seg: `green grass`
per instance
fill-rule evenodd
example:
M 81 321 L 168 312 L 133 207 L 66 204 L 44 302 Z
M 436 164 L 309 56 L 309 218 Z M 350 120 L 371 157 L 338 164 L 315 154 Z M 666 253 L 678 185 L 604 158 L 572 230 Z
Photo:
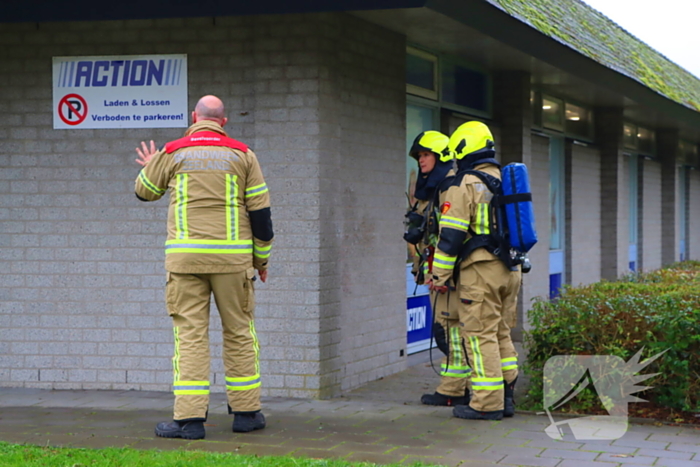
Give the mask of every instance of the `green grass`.
M 155 467 L 323 467 L 346 467 L 353 466 L 372 467 L 377 464 L 334 460 L 312 459 L 287 456 L 262 457 L 227 453 L 214 453 L 199 451 L 181 451 L 140 450 L 125 448 L 91 449 L 75 448 L 62 448 L 12 444 L 0 442 L 0 466 L 5 467 Z M 416 467 L 428 464 L 411 464 Z M 399 463 L 388 466 L 399 467 Z M 400 467 L 407 467 L 404 463 Z

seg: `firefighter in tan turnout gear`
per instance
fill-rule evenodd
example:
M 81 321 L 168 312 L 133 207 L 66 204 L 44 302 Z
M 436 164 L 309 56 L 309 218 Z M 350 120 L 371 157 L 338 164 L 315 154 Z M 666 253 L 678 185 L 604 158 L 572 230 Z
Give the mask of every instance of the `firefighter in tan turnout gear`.
M 435 253 L 431 288 L 444 293 L 451 280 L 456 280 L 460 300 L 459 317 L 462 337 L 472 369 L 471 381 L 472 395 L 469 404 L 456 406 L 452 412 L 456 417 L 470 419 L 500 420 L 503 416 L 514 416 L 513 389 L 518 374 L 517 357 L 510 335 L 510 329 L 514 325 L 517 299 L 521 281 L 520 267 L 509 268 L 495 255 L 499 253 L 487 242 L 492 228 L 495 232 L 489 203 L 493 195 L 479 177 L 462 172 L 466 170 L 478 170 L 501 180 L 500 165 L 495 159 L 493 138 L 487 126 L 482 123 L 472 121 L 461 125 L 450 138 L 449 149 L 457 159 L 458 173 L 443 194 L 444 201 L 440 223 L 439 239 Z M 474 248 L 481 240 L 485 246 Z
M 173 422 L 158 423 L 155 430 L 157 436 L 200 439 L 205 437 L 204 422 L 207 418 L 210 388 L 210 352 L 208 332 L 211 294 L 213 293 L 223 326 L 223 355 L 229 412 L 234 414 L 233 432 L 247 432 L 265 427 L 265 418 L 261 412 L 260 393 L 259 345 L 254 326 L 254 285 L 256 269 L 265 283 L 273 235 L 268 190 L 255 154 L 244 144 L 228 137 L 222 127 L 227 123 L 223 103 L 215 96 L 204 96 L 197 104 L 192 116 L 193 123 L 182 138 L 167 144 L 157 152 L 152 141 L 149 147 L 142 142 L 137 161 L 144 166 L 135 181 L 136 196 L 143 201 L 157 201 L 170 189 L 165 267 L 167 271 L 166 302 L 168 313 L 172 317 L 175 347 L 173 360 L 175 404 Z
M 416 201 L 407 214 L 407 231 L 404 239 L 415 248 L 412 271 L 417 284 L 424 284 L 430 280 L 434 252 L 438 237 L 437 224 L 440 201 L 437 197 L 440 185 L 449 182 L 449 177 L 454 175 L 453 158 L 447 149 L 449 138 L 438 131 L 426 131 L 419 134 L 415 139 L 408 155 L 418 161 L 419 173 L 414 194 Z M 470 372 L 461 343 L 458 314 L 459 298 L 454 286 L 444 294 L 440 294 L 435 291 L 431 292 L 431 303 L 434 317 L 433 334 L 439 348 L 445 355 L 441 363 L 441 381 L 435 393 L 422 395 L 421 401 L 424 405 L 453 406 L 468 403 L 468 379 Z

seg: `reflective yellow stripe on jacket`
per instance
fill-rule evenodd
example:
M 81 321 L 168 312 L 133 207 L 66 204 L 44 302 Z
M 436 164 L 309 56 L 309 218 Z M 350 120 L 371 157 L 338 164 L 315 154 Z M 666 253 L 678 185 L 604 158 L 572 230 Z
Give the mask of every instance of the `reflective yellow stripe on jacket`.
M 433 263 L 433 269 L 453 270 L 458 256 L 449 256 L 440 254 L 436 252 L 434 256 Z
M 459 230 L 468 231 L 469 227 L 469 221 L 461 218 L 447 216 L 443 215 L 440 219 L 439 224 L 441 229 L 444 228 L 451 228 Z
M 216 254 L 240 254 L 245 253 L 249 254 L 253 252 L 253 240 L 235 240 L 231 241 L 225 240 L 211 240 L 188 239 L 184 240 L 170 240 L 166 241 L 166 254 L 177 253 L 193 253 Z
M 237 175 L 226 174 L 226 217 L 227 239 L 230 241 L 238 239 L 238 207 L 237 198 L 238 192 Z
M 187 239 L 189 235 L 187 217 L 188 191 L 188 174 L 177 174 L 176 179 L 175 194 L 176 202 L 174 212 L 175 217 L 176 237 L 178 239 Z
M 478 235 L 490 235 L 490 228 L 489 203 L 479 203 L 476 207 L 476 221 L 474 227 L 474 232 Z
M 158 188 L 155 184 L 151 182 L 145 174 L 143 170 L 141 170 L 138 177 L 143 186 L 150 191 L 159 197 L 163 195 L 166 191 L 166 189 L 162 189 Z
M 256 244 L 254 244 L 254 256 L 255 256 L 262 259 L 266 259 L 270 257 L 271 248 L 272 246 L 271 245 L 265 246 L 260 246 Z
M 248 198 L 255 196 L 261 195 L 269 190 L 264 182 L 263 184 L 257 185 L 246 189 L 245 192 L 245 197 Z

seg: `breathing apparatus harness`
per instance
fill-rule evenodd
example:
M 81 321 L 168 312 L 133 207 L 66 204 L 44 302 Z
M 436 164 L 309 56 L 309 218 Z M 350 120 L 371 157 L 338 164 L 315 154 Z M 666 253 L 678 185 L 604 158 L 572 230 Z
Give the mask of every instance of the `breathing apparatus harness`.
M 481 171 L 475 170 L 474 167 L 483 164 L 492 164 L 501 169 L 501 164 L 493 157 L 494 151 L 490 148 L 486 148 L 471 155 L 458 163 L 460 170 L 455 177 L 454 184 L 460 184 L 464 176 L 471 175 L 480 179 L 492 194 L 492 198 L 489 204 L 489 234 L 478 234 L 470 227 L 468 231 L 470 236 L 458 256 L 454 271 L 458 273 L 460 263 L 471 255 L 471 253 L 480 248 L 484 248 L 497 257 L 511 270 L 516 270 L 518 265 L 522 265 L 522 272 L 527 273 L 530 269 L 529 261 L 524 253 L 519 252 L 512 248 L 509 240 L 510 234 L 504 212 L 502 208 L 507 204 L 532 201 L 531 193 L 506 195 L 503 194 L 502 180 Z

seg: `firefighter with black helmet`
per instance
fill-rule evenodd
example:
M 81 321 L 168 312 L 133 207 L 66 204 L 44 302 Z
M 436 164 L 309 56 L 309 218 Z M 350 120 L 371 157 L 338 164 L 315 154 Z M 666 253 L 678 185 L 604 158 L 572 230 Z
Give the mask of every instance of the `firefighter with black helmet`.
M 447 293 L 451 281 L 455 281 L 460 299 L 459 316 L 461 334 L 472 370 L 471 381 L 472 393 L 470 403 L 454 407 L 453 416 L 466 419 L 499 420 L 514 414 L 513 390 L 518 373 L 517 354 L 510 337 L 510 329 L 514 325 L 518 294 L 521 282 L 520 266 L 509 267 L 498 257 L 499 251 L 488 246 L 472 249 L 468 248 L 470 241 L 486 238 L 497 228 L 490 213 L 490 202 L 493 195 L 480 178 L 464 171 L 476 170 L 501 180 L 500 165 L 495 158 L 494 140 L 488 127 L 481 122 L 471 121 L 460 126 L 450 138 L 448 148 L 457 160 L 458 173 L 441 196 L 444 200 L 439 226 L 439 240 L 435 251 L 430 288 L 441 293 Z
M 404 239 L 415 248 L 412 271 L 418 284 L 424 284 L 430 278 L 434 252 L 438 237 L 437 224 L 440 214 L 438 209 L 440 204 L 438 197 L 440 185 L 446 183 L 454 175 L 452 155 L 447 150 L 449 137 L 437 131 L 424 131 L 417 136 L 408 154 L 418 162 L 419 170 L 414 196 L 416 201 L 407 214 L 407 231 Z M 435 393 L 423 395 L 421 399 L 422 404 L 440 406 L 454 406 L 468 403 L 468 379 L 470 372 L 461 342 L 458 314 L 459 300 L 456 290 L 453 288 L 443 295 L 431 291 L 431 302 L 434 316 L 433 331 L 438 346 L 445 355 L 441 363 L 441 381 Z

